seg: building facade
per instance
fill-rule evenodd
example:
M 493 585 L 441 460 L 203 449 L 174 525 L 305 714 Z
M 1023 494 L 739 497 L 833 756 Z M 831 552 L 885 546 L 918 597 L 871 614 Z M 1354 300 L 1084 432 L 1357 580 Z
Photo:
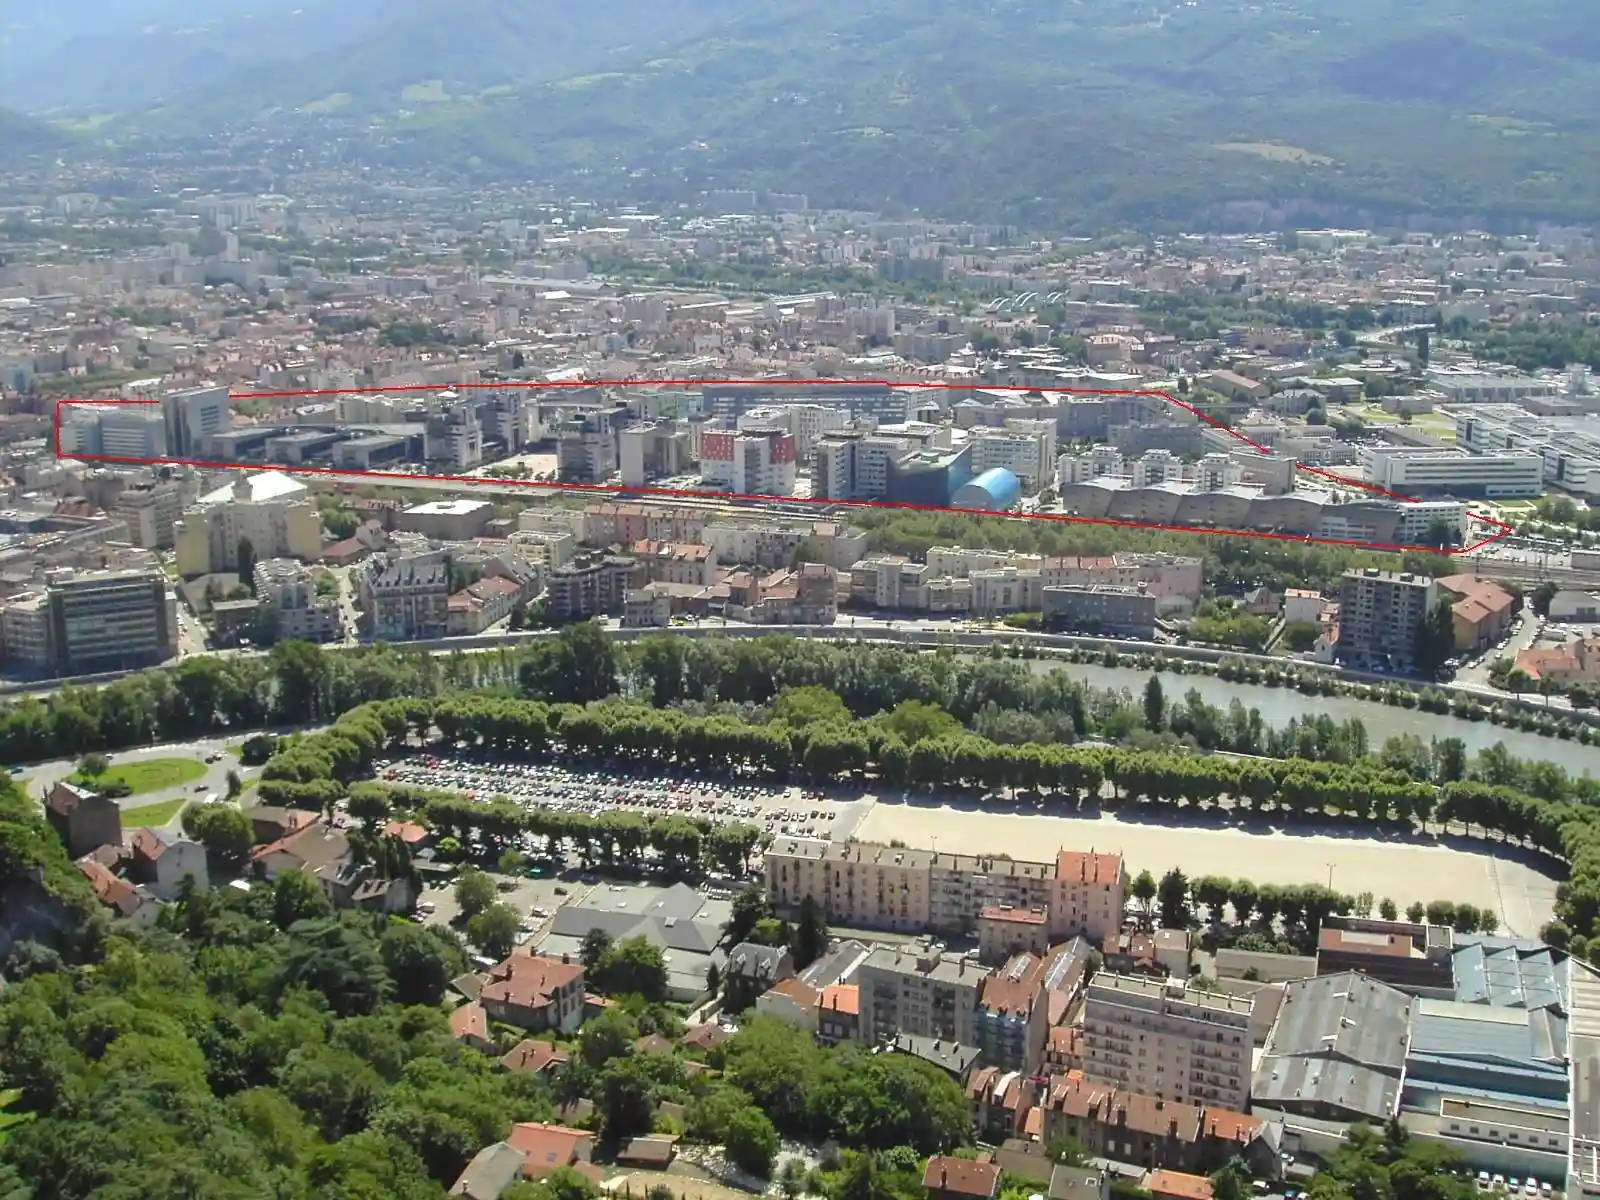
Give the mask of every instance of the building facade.
M 1249 1103 L 1252 1074 L 1251 998 L 1189 989 L 1186 983 L 1101 972 L 1087 986 L 1083 1030 L 1085 1077 L 1113 1084 L 1162 1099 L 1194 1104 L 1217 1105 L 1243 1112 Z
M 1407 672 L 1415 669 L 1418 631 L 1434 609 L 1440 595 L 1433 579 L 1409 573 L 1390 573 L 1371 568 L 1345 572 L 1341 583 L 1339 636 L 1335 654 L 1339 661 L 1359 668 L 1381 668 Z

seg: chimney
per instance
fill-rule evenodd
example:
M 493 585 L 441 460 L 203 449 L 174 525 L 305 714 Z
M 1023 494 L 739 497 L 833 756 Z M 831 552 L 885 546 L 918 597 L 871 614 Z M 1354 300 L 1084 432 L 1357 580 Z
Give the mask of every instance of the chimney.
M 562 957 L 562 963 L 569 966 L 571 961 L 569 952 L 563 952 Z
M 941 1163 L 940 1174 L 940 1186 L 942 1190 L 947 1182 L 948 1170 L 947 1166 Z

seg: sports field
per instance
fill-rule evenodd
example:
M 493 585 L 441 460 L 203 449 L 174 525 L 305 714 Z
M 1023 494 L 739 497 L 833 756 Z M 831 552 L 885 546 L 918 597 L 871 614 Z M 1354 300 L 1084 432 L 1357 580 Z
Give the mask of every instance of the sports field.
M 1079 818 L 980 812 L 964 809 L 877 802 L 866 814 L 852 835 L 863 841 L 900 841 L 913 848 L 1007 855 L 1017 860 L 1049 860 L 1061 848 L 1122 853 L 1131 873 L 1148 870 L 1157 877 L 1176 865 L 1190 877 L 1214 875 L 1248 879 L 1257 884 L 1329 884 L 1341 892 L 1393 899 L 1402 912 L 1413 901 L 1445 900 L 1498 910 L 1501 933 L 1531 936 L 1552 917 L 1557 882 L 1518 861 L 1443 844 L 1421 837 L 1409 841 L 1359 838 L 1342 833 L 1261 832 L 1139 822 L 1106 815 Z M 1463 839 L 1452 839 L 1463 847 L 1476 844 Z

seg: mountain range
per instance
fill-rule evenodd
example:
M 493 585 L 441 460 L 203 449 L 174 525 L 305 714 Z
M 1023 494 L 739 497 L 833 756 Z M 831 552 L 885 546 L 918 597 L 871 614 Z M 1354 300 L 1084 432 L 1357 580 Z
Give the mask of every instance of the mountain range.
M 171 16 L 178 0 L 58 0 L 21 31 L 39 51 L 0 88 L 0 101 L 39 112 L 95 114 L 94 133 L 111 138 L 192 136 L 237 127 L 343 128 L 372 163 L 472 178 L 610 178 L 648 197 L 673 198 L 716 185 L 808 192 L 819 204 L 912 209 L 1069 228 L 1267 218 L 1261 210 L 1398 217 L 1425 214 L 1493 222 L 1600 216 L 1600 8 L 1558 0 L 971 0 L 594 0 L 581 6 L 543 0 L 212 0 L 203 24 Z M 73 23 L 73 10 L 96 14 L 91 37 Z

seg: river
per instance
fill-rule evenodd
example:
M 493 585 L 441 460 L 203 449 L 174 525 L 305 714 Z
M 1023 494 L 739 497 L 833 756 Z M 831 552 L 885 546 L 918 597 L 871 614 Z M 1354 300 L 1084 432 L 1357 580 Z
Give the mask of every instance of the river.
M 1345 696 L 1306 695 L 1292 688 L 1276 688 L 1225 680 L 1211 675 L 1160 673 L 1168 704 L 1180 703 L 1191 689 L 1197 690 L 1205 701 L 1226 711 L 1235 698 L 1247 708 L 1257 708 L 1268 725 L 1281 728 L 1292 718 L 1314 718 L 1326 714 L 1338 723 L 1357 718 L 1365 724 L 1372 749 L 1377 750 L 1392 735 L 1415 734 L 1425 742 L 1435 738 L 1458 737 L 1473 754 L 1501 742 L 1516 758 L 1554 762 L 1573 775 L 1600 774 L 1600 748 L 1511 729 L 1485 721 L 1477 722 Z M 1128 690 L 1139 700 L 1151 672 L 1129 668 L 1031 658 L 1027 660 L 1035 671 L 1063 670 L 1086 685 L 1098 689 Z

